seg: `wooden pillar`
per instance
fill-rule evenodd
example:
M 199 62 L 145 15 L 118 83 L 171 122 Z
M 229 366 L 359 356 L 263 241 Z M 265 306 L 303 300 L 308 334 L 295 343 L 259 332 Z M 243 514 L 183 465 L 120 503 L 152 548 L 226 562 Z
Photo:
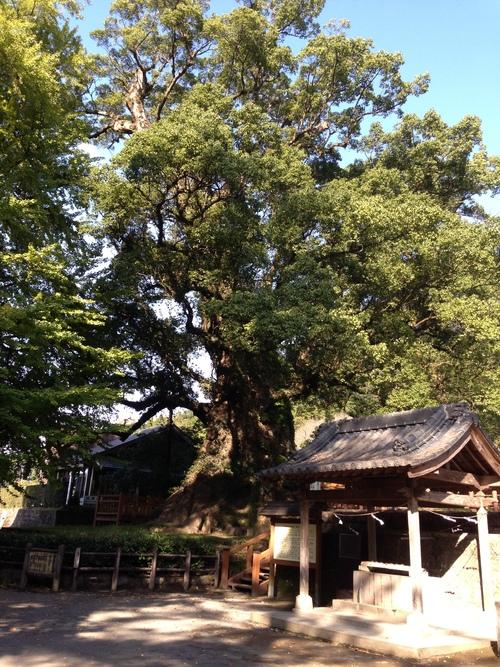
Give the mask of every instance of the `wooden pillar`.
M 54 569 L 52 587 L 52 592 L 58 592 L 60 587 L 61 574 L 63 565 L 65 546 L 63 545 L 59 545 L 56 555 L 54 565 Z
M 152 554 L 151 567 L 148 584 L 149 591 L 154 591 L 156 580 L 157 567 L 158 559 L 158 547 L 154 547 Z
M 121 555 L 121 547 L 118 547 L 116 552 L 115 563 L 112 573 L 111 588 L 111 592 L 115 592 L 117 590 L 119 578 L 119 574 Z
M 373 561 L 377 561 L 377 548 L 376 525 L 376 521 L 373 516 L 369 515 L 367 518 L 367 526 L 368 548 L 368 560 Z
M 189 590 L 191 582 L 191 570 L 192 554 L 190 550 L 186 551 L 185 563 L 185 567 L 183 581 L 183 589 L 186 593 Z
M 500 601 L 495 601 L 494 605 L 496 613 L 496 633 L 497 637 L 496 642 L 496 646 L 494 649 L 496 648 L 495 655 L 500 658 Z
M 313 601 L 309 593 L 309 502 L 303 494 L 300 503 L 300 547 L 299 570 L 300 583 L 299 590 L 299 594 L 296 598 L 295 609 L 298 611 L 310 611 L 313 607 Z
M 221 551 L 217 549 L 215 557 L 214 572 L 214 588 L 218 588 L 219 586 L 220 579 L 221 575 Z
M 221 565 L 220 586 L 223 590 L 228 588 L 229 573 L 230 565 L 230 557 L 231 553 L 229 547 L 224 547 L 221 551 Z
M 412 605 L 414 617 L 422 616 L 423 612 L 422 573 L 421 544 L 420 527 L 418 505 L 416 498 L 412 494 L 408 502 L 408 510 L 407 514 L 408 518 L 409 549 L 410 563 L 410 575 L 412 586 Z
M 73 564 L 72 588 L 72 592 L 77 590 L 78 574 L 80 566 L 81 552 L 81 547 L 77 547 L 75 550 Z
M 274 541 L 275 527 L 273 522 L 270 527 L 269 549 L 271 550 L 271 555 L 269 563 L 269 581 L 267 594 L 269 598 L 274 598 L 275 594 L 275 584 L 276 566 L 274 562 Z
M 491 569 L 490 540 L 488 526 L 488 519 L 487 510 L 482 506 L 477 512 L 479 565 L 481 590 L 483 610 L 490 610 L 494 608 L 494 593 Z

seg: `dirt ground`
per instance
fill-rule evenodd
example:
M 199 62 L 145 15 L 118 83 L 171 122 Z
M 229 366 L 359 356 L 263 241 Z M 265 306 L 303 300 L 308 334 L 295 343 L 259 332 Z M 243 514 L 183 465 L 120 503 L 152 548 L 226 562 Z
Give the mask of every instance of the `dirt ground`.
M 27 665 L 34 667 L 109 667 L 179 667 L 187 665 L 218 666 L 262 665 L 286 667 L 308 666 L 353 667 L 369 665 L 373 667 L 451 666 L 456 667 L 498 667 L 500 662 L 488 651 L 422 663 L 378 656 L 305 638 L 253 626 L 247 621 L 249 602 L 225 600 L 215 594 L 191 595 L 179 593 L 143 595 L 71 593 L 54 594 L 0 590 L 0 667 L 17 667 Z

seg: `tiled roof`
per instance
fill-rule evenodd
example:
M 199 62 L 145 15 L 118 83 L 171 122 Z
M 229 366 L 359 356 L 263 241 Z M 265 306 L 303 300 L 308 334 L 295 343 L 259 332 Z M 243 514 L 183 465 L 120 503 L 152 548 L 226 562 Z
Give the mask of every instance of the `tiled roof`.
M 274 479 L 286 478 L 323 479 L 337 475 L 359 474 L 363 471 L 373 474 L 392 474 L 399 471 L 408 471 L 429 461 L 441 459 L 466 437 L 473 426 L 478 426 L 478 420 L 465 403 L 458 403 L 428 408 L 336 421 L 322 425 L 313 441 L 303 449 L 297 452 L 291 460 L 278 466 L 264 470 L 261 474 L 261 478 Z M 500 456 L 495 455 L 500 464 Z

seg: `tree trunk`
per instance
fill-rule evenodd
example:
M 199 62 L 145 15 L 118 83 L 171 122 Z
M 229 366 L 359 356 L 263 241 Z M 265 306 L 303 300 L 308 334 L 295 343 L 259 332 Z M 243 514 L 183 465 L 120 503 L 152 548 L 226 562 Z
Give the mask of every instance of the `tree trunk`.
M 217 368 L 217 378 L 213 391 L 213 399 L 209 412 L 206 437 L 197 459 L 187 475 L 183 490 L 168 499 L 159 521 L 185 526 L 206 532 L 219 528 L 228 529 L 240 520 L 247 521 L 249 517 L 243 517 L 246 508 L 251 515 L 252 504 L 258 502 L 259 485 L 255 476 L 260 470 L 272 466 L 282 457 L 288 457 L 293 449 L 293 421 L 289 401 L 274 398 L 270 389 L 235 370 L 234 360 L 224 354 Z

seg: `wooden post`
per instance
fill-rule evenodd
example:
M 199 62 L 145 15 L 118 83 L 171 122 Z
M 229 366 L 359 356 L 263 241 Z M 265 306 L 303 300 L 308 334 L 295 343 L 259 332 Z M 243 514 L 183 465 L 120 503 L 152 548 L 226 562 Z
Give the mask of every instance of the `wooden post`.
M 30 556 L 32 545 L 31 543 L 27 543 L 26 548 L 21 576 L 20 585 L 20 589 L 25 589 L 27 585 L 27 575 Z
M 259 553 L 253 554 L 253 560 L 251 570 L 251 597 L 258 596 L 259 593 L 260 575 L 261 558 Z
M 94 514 L 93 525 L 94 529 L 96 527 L 98 510 L 99 508 L 100 498 L 100 494 L 98 494 L 96 500 L 95 509 Z
M 220 580 L 221 572 L 221 551 L 217 549 L 215 558 L 214 575 L 214 588 L 218 588 Z
M 478 534 L 478 544 L 479 560 L 480 580 L 483 610 L 491 610 L 494 606 L 494 595 L 493 582 L 491 568 L 490 541 L 488 526 L 488 518 L 487 511 L 483 506 L 477 510 Z
M 191 571 L 191 567 L 192 555 L 190 550 L 186 551 L 185 563 L 185 567 L 183 581 L 183 588 L 186 593 L 189 589 L 190 585 Z
M 253 545 L 248 545 L 246 551 L 246 568 L 244 569 L 251 571 L 252 569 L 253 559 L 254 549 L 254 545 L 252 544 Z
M 112 573 L 111 588 L 111 592 L 115 592 L 117 590 L 119 575 L 119 571 L 121 556 L 121 547 L 118 547 L 117 549 L 114 568 Z
M 369 515 L 367 518 L 367 527 L 368 549 L 368 560 L 373 561 L 377 561 L 377 546 L 376 525 L 376 521 L 373 516 Z M 369 512 L 372 508 L 368 508 Z
M 300 581 L 299 594 L 296 598 L 295 607 L 296 611 L 310 611 L 313 607 L 313 600 L 309 593 L 309 502 L 304 494 L 301 498 L 300 503 L 300 544 L 299 567 L 299 575 Z
M 496 649 L 495 653 L 497 657 L 500 657 L 500 601 L 495 601 L 494 606 L 495 604 L 496 616 L 496 633 L 497 637 L 496 642 Z
M 58 548 L 54 564 L 54 569 L 52 589 L 53 592 L 59 592 L 61 574 L 63 562 L 65 547 L 64 545 L 59 545 Z
M 158 547 L 155 547 L 152 554 L 151 568 L 148 585 L 149 591 L 153 591 L 155 587 L 156 577 L 157 566 L 158 552 Z
M 120 525 L 122 511 L 123 503 L 123 494 L 121 493 L 119 494 L 118 503 L 117 514 L 116 525 Z
M 274 562 L 274 542 L 275 526 L 273 522 L 270 527 L 270 531 L 269 546 L 271 553 L 269 565 L 269 579 L 268 590 L 267 594 L 269 598 L 274 598 L 275 594 L 275 580 L 276 566 Z
M 322 526 L 321 513 L 316 524 L 316 557 L 315 580 L 315 593 L 314 602 L 315 606 L 320 606 L 322 594 L 322 561 L 321 557 L 322 545 Z
M 408 509 L 407 513 L 408 521 L 409 546 L 410 566 L 410 575 L 412 586 L 412 597 L 413 615 L 415 619 L 422 616 L 423 612 L 422 575 L 421 542 L 418 504 L 413 492 L 408 502 Z
M 230 559 L 230 548 L 224 547 L 221 553 L 221 575 L 220 586 L 223 590 L 228 588 L 229 571 Z
M 72 591 L 77 591 L 77 581 L 80 564 L 81 554 L 81 547 L 77 547 L 75 550 L 73 565 Z

